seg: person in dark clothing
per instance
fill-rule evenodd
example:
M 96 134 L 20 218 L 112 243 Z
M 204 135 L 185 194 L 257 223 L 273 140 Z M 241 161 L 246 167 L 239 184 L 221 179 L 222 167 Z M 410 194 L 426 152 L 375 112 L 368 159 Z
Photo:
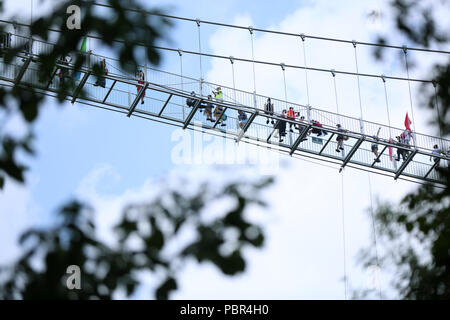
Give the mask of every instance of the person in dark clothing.
M 69 69 L 65 67 L 62 67 L 58 70 L 57 75 L 60 80 L 60 85 L 64 87 L 65 79 L 69 77 Z M 60 62 L 63 65 L 67 66 L 71 63 L 72 59 L 69 55 L 67 55 L 61 59 Z
M 279 142 L 283 142 L 284 138 L 285 135 L 286 137 L 286 121 L 280 120 L 278 120 L 275 124 L 275 130 L 276 128 L 279 132 Z M 287 111 L 285 110 L 283 110 L 281 116 L 282 118 L 286 118 L 287 116 Z
M 273 103 L 272 103 L 270 98 L 267 98 L 267 101 L 265 105 L 264 106 L 265 114 L 274 116 L 273 115 L 274 113 L 274 107 Z M 272 126 L 275 122 L 274 119 L 271 120 Z M 269 118 L 267 118 L 266 124 L 269 124 Z
M 401 148 L 397 148 L 397 158 L 394 160 L 399 161 L 401 156 L 404 162 L 405 161 L 407 156 L 407 151 L 405 149 Z M 406 147 L 406 146 L 403 142 L 402 144 L 402 140 L 400 136 L 397 136 L 396 139 L 397 139 L 397 143 L 395 143 L 399 146 Z
M 194 91 L 192 91 L 190 95 L 191 95 L 191 98 L 187 98 L 186 101 L 186 105 L 189 107 L 194 107 L 196 103 L 198 100 L 199 99 L 195 99 L 196 95 Z
M 108 73 L 108 69 L 106 67 L 106 61 L 104 58 L 101 62 L 101 70 L 100 74 L 97 79 L 96 84 L 95 82 L 94 86 L 100 86 L 104 88 L 105 88 L 106 84 L 106 79 L 103 77 L 101 76 L 109 74 Z
M 11 48 L 11 33 L 7 32 L 9 33 L 4 33 L 1 35 L 0 48 L 1 49 L 7 49 Z
M 212 102 L 212 96 L 210 95 L 208 95 L 208 100 L 204 108 L 204 112 L 206 116 L 207 120 L 207 121 L 214 122 L 213 118 L 212 117 L 212 111 L 214 107 L 213 103 Z

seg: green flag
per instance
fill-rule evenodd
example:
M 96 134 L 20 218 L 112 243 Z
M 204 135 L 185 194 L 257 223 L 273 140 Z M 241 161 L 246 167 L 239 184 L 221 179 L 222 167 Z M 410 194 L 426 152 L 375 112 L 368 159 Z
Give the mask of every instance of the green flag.
M 82 41 L 81 47 L 80 50 L 82 52 L 86 52 L 87 50 L 87 37 L 85 36 Z

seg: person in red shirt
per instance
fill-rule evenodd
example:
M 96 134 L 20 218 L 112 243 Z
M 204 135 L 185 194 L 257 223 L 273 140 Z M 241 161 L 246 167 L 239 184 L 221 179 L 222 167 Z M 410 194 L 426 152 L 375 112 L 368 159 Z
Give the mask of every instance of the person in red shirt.
M 294 121 L 296 117 L 296 112 L 295 112 L 293 107 L 290 107 L 288 111 L 287 112 L 287 119 L 292 120 Z M 290 132 L 294 132 L 292 128 L 293 127 L 295 127 L 295 124 L 291 123 L 289 123 L 290 127 Z
M 311 122 L 313 126 L 318 127 L 311 130 L 311 133 L 317 134 L 318 137 L 323 135 L 327 135 L 327 132 L 321 129 L 323 127 L 321 123 L 319 121 L 313 120 Z
M 137 76 L 139 85 L 135 86 L 137 87 L 137 93 L 139 94 L 140 91 L 143 87 L 144 81 L 145 83 L 145 78 L 144 74 L 142 70 L 140 70 L 137 72 Z M 141 104 L 144 104 L 145 92 L 144 92 L 141 99 Z

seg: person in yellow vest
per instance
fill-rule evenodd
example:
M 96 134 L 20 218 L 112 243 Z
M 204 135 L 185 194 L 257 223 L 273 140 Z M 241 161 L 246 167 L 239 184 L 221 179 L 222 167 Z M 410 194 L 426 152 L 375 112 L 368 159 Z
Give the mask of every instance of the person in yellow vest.
M 215 115 L 216 119 L 220 118 L 219 123 L 220 121 L 221 126 L 225 126 L 226 125 L 224 122 L 227 118 L 227 117 L 224 111 L 224 108 L 218 105 L 217 104 L 214 113 L 214 117 Z M 223 93 L 221 87 L 217 87 L 215 91 L 212 92 L 214 95 L 216 101 L 220 103 L 223 102 Z M 221 117 L 219 116 L 222 115 Z
M 215 91 L 211 92 L 213 93 L 216 100 L 220 102 L 223 102 L 223 93 L 221 87 L 217 87 Z

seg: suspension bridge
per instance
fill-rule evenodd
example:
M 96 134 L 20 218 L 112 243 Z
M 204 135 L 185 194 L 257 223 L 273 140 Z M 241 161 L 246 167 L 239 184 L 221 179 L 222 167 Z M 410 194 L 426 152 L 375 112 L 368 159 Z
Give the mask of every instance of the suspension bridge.
M 380 45 L 388 48 L 403 51 L 408 73 L 407 78 L 363 73 L 358 72 L 357 45 L 374 46 L 378 44 L 312 36 L 224 24 L 196 19 L 168 16 L 165 17 L 195 22 L 198 28 L 199 51 L 193 51 L 163 47 L 154 47 L 159 50 L 176 52 L 180 59 L 180 73 L 174 73 L 142 65 L 146 79 L 142 83 L 133 75 L 121 70 L 120 63 L 117 59 L 88 52 L 78 52 L 86 56 L 86 63 L 79 69 L 75 69 L 74 64 L 58 61 L 55 66 L 51 81 L 43 84 L 39 79 L 39 55 L 51 52 L 55 44 L 14 32 L 8 45 L 25 48 L 8 64 L 0 57 L 0 85 L 31 87 L 41 94 L 56 97 L 63 79 L 57 76 L 58 69 L 68 70 L 72 76 L 76 74 L 81 75 L 68 95 L 67 100 L 124 114 L 128 117 L 139 117 L 187 129 L 196 130 L 241 142 L 253 144 L 295 157 L 306 157 L 334 164 L 342 169 L 348 167 L 419 183 L 428 182 L 438 185 L 445 183 L 436 168 L 447 164 L 448 156 L 433 154 L 433 146 L 438 145 L 442 151 L 450 148 L 450 140 L 413 131 L 411 145 L 397 144 L 394 139 L 406 130 L 389 125 L 363 120 L 359 77 L 379 78 L 383 82 L 387 113 L 389 118 L 389 100 L 386 88 L 388 80 L 429 83 L 436 87 L 434 80 L 409 78 L 407 52 L 414 50 L 450 55 L 447 51 L 387 45 Z M 254 32 L 266 32 L 300 38 L 306 51 L 305 43 L 307 39 L 342 42 L 352 46 L 355 51 L 356 72 L 345 70 L 332 70 L 309 67 L 306 62 L 306 53 L 303 66 L 254 60 L 253 37 Z M 285 71 L 288 67 L 305 70 L 306 89 L 308 93 L 308 72 L 326 72 L 333 76 L 337 111 L 338 99 L 336 85 L 336 73 L 357 77 L 361 117 L 353 117 L 313 107 L 309 104 L 309 97 L 306 105 L 287 100 Z M 266 64 L 280 67 L 283 73 L 285 92 L 285 100 L 271 98 L 274 108 L 274 113 L 267 113 L 264 106 L 269 97 L 258 93 L 241 90 L 234 86 L 234 64 L 235 60 L 253 64 L 253 80 L 255 84 L 255 64 Z M 252 59 L 217 55 L 201 52 L 200 27 L 204 22 L 230 28 L 248 29 L 252 44 Z M 229 60 L 233 77 L 233 87 L 206 81 L 202 77 L 202 57 Z M 199 57 L 200 78 L 186 77 L 183 73 L 183 55 L 195 55 Z M 107 81 L 104 88 L 95 84 L 94 69 L 104 59 L 110 72 L 102 77 Z M 221 112 L 214 121 L 207 119 L 204 107 L 209 103 L 221 107 Z M 221 99 L 208 100 L 208 93 L 218 87 L 222 89 L 223 95 Z M 292 106 L 298 117 L 286 118 L 281 111 Z M 339 148 L 336 138 L 343 135 L 345 139 L 342 152 L 337 152 Z M 286 124 L 286 136 L 280 140 L 280 123 Z M 196 91 L 195 103 L 189 107 L 186 103 Z M 392 153 L 397 150 L 407 156 L 401 159 Z M 247 115 L 245 123 L 240 123 L 239 113 Z M 414 118 L 411 88 L 409 84 L 412 117 Z M 345 134 L 337 129 L 337 123 L 346 129 Z M 375 155 L 373 151 L 374 144 L 380 151 Z M 441 160 L 430 162 L 430 157 Z M 1 19 L 0 23 L 13 24 Z M 287 130 L 292 125 L 296 130 Z M 227 119 L 221 123 L 225 114 Z M 99 37 L 88 35 L 94 39 Z

